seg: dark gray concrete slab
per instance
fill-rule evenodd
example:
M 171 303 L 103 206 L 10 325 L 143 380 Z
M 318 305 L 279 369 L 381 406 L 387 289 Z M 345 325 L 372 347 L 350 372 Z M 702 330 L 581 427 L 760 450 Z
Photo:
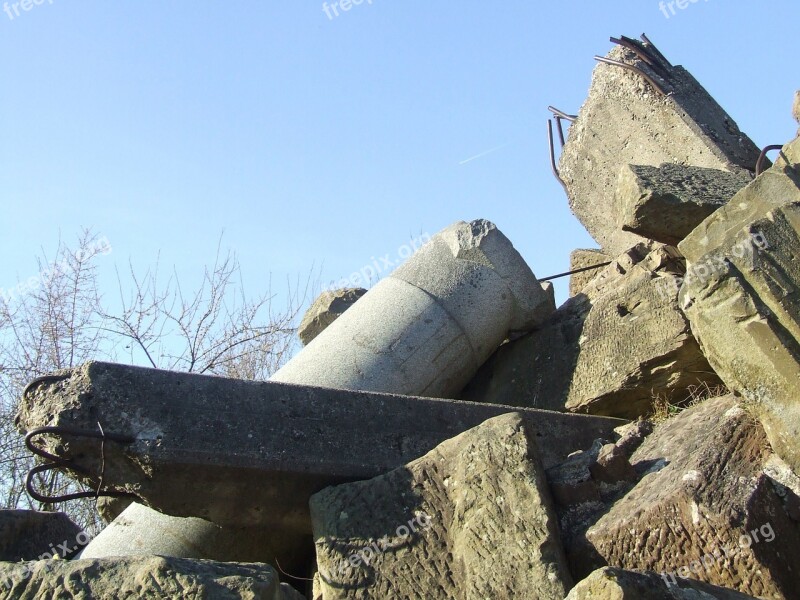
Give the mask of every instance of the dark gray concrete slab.
M 416 459 L 443 442 L 495 416 L 517 411 L 534 427 L 544 467 L 554 465 L 576 449 L 590 446 L 594 438 L 610 438 L 619 420 L 486 404 L 309 387 L 272 382 L 252 382 L 96 362 L 91 362 L 64 374 L 65 378 L 32 385 L 22 401 L 18 425 L 23 432 L 50 425 L 98 432 L 98 422 L 107 434 L 123 434 L 136 439 L 132 444 L 105 441 L 103 485 L 128 490 L 149 506 L 171 515 L 201 517 L 219 524 L 249 525 L 273 523 L 297 532 L 310 532 L 307 501 L 310 495 L 331 484 L 374 477 Z M 98 486 L 103 463 L 99 439 L 49 434 L 41 437 L 40 445 L 56 455 L 71 459 L 88 470 L 89 475 L 76 475 L 92 487 Z

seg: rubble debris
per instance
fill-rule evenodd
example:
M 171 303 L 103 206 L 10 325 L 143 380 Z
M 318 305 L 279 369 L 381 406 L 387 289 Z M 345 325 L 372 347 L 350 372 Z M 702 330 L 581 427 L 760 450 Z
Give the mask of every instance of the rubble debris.
M 90 598 L 94 600 L 116 600 L 120 598 L 212 598 L 216 600 L 289 600 L 295 596 L 285 594 L 279 583 L 276 571 L 268 565 L 255 563 L 244 564 L 229 562 L 224 563 L 171 557 L 149 556 L 65 561 L 61 560 L 45 560 L 28 563 L 0 563 L 0 586 L 5 587 L 3 598 L 10 600 L 38 598 Z
M 622 168 L 617 186 L 615 203 L 619 210 L 620 226 L 623 230 L 632 232 L 644 237 L 675 246 L 697 227 L 702 221 L 726 203 L 741 189 L 753 180 L 748 172 L 735 172 L 665 163 L 658 167 L 642 165 L 627 165 Z
M 706 401 L 687 410 L 658 427 L 633 454 L 630 461 L 640 480 L 620 497 L 604 500 L 604 507 L 586 507 L 585 513 L 561 511 L 561 524 L 573 576 L 582 577 L 605 565 L 634 570 L 644 570 L 666 575 L 670 580 L 688 577 L 760 597 L 794 598 L 800 563 L 800 525 L 785 509 L 785 502 L 764 470 L 772 455 L 763 428 L 731 395 Z
M 83 541 L 84 545 L 91 537 L 87 534 L 64 513 L 27 510 L 0 510 L 0 561 L 34 560 L 40 557 L 49 558 L 56 554 L 61 558 L 72 556 Z
M 334 388 L 450 398 L 459 392 L 483 363 L 511 332 L 529 330 L 548 316 L 554 307 L 528 266 L 506 237 L 489 221 L 477 220 L 469 223 L 457 222 L 434 236 L 404 264 L 378 283 L 353 306 L 270 378 L 275 381 Z
M 678 307 L 677 296 L 683 268 L 674 249 L 661 245 L 652 246 L 643 244 L 630 250 L 600 272 L 579 295 L 569 299 L 546 323 L 533 332 L 501 347 L 479 372 L 460 397 L 469 400 L 604 415 L 633 419 L 649 413 L 656 395 L 673 402 L 686 400 L 695 386 L 720 385 L 720 380 L 708 364 L 690 330 L 689 322 Z
M 559 173 L 567 189 L 571 209 L 606 254 L 617 256 L 643 239 L 619 228 L 620 208 L 615 198 L 620 170 L 628 164 L 658 166 L 666 163 L 714 169 L 743 174 L 753 170 L 760 151 L 690 73 L 680 66 L 672 66 L 651 43 L 629 40 L 628 47 L 616 46 L 607 56 L 611 63 L 603 62 L 595 68 L 588 97 L 571 127 L 559 161 Z M 667 93 L 663 94 L 646 79 L 643 74 Z
M 628 571 L 612 567 L 605 567 L 597 570 L 571 590 L 565 600 L 595 600 L 608 599 L 655 600 L 697 600 L 701 598 L 705 600 L 755 600 L 754 597 L 731 590 L 688 579 L 678 579 L 673 583 L 671 579 L 665 579 L 657 573 Z
M 775 164 L 693 232 L 679 247 L 688 260 L 687 275 L 681 290 L 681 305 L 708 359 L 728 387 L 756 404 L 772 445 L 776 452 L 796 470 L 800 471 L 800 321 L 800 144 L 799 138 L 784 148 Z
M 444 443 L 421 458 L 377 478 L 327 488 L 311 498 L 311 506 L 322 600 L 339 600 L 361 598 L 423 598 L 430 600 L 464 597 L 503 599 L 532 598 L 562 600 L 572 585 L 558 535 L 557 522 L 535 442 L 536 433 L 518 413 L 496 417 Z
M 363 288 L 345 288 L 341 289 L 324 291 L 316 298 L 304 315 L 298 329 L 298 335 L 304 345 L 307 345 L 357 301 L 362 296 L 368 291 Z

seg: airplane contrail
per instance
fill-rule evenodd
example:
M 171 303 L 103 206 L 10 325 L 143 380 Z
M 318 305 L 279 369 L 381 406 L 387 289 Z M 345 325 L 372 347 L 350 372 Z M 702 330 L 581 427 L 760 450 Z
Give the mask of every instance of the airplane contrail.
M 481 153 L 459 162 L 459 165 L 462 165 L 497 151 L 509 145 L 511 143 L 509 142 L 496 147 Z

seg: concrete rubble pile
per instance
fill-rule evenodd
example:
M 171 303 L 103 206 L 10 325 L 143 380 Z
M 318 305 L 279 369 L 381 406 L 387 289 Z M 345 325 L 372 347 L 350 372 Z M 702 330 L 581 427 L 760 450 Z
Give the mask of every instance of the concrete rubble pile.
M 773 165 L 693 77 L 643 39 L 621 38 L 595 69 L 587 100 L 575 117 L 554 109 L 558 122 L 571 121 L 556 171 L 573 211 L 600 247 L 572 252 L 569 299 L 557 309 L 552 284 L 540 281 L 510 241 L 489 220 L 460 221 L 443 230 L 373 288 L 324 291 L 298 329 L 305 346 L 267 382 L 253 382 L 96 362 L 34 380 L 21 395 L 17 424 L 31 448 L 103 498 L 97 505 L 108 525 L 93 540 L 61 514 L 0 511 L 0 597 L 353 599 L 692 599 L 797 598 L 800 559 L 800 139 L 783 146 Z M 800 120 L 800 91 L 793 112 Z

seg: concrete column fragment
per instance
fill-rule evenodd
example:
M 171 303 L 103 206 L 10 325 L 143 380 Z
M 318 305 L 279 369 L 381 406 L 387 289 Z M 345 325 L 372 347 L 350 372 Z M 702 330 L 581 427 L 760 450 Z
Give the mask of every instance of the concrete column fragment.
M 508 239 L 489 221 L 477 220 L 469 223 L 457 222 L 436 235 L 402 266 L 377 284 L 274 375 L 270 380 L 340 389 L 362 390 L 434 397 L 454 397 L 511 331 L 525 331 L 543 321 L 556 307 Z
M 96 432 L 100 423 L 105 433 L 129 436 L 133 443 L 106 441 L 101 455 L 100 440 L 57 432 L 36 438 L 36 444 L 54 455 L 72 459 L 89 472 L 79 477 L 96 490 L 102 473 L 103 486 L 130 491 L 144 504 L 170 515 L 202 518 L 220 525 L 274 527 L 275 537 L 310 534 L 308 503 L 310 495 L 328 485 L 373 477 L 410 462 L 443 442 L 490 418 L 517 410 L 536 432 L 544 467 L 561 462 L 569 453 L 599 437 L 610 437 L 619 420 L 451 401 L 307 387 L 271 382 L 253 382 L 93 362 L 32 386 L 22 399 L 18 425 L 26 432 L 46 425 Z
M 197 517 L 176 517 L 164 514 L 134 501 L 110 524 L 88 543 L 80 555 L 80 559 L 94 559 L 118 556 L 149 556 L 153 555 L 212 560 L 227 562 L 258 562 L 275 564 L 275 558 L 286 569 L 303 569 L 310 557 L 311 540 L 309 536 L 281 536 L 279 531 L 255 526 L 240 527 L 228 525 L 223 527 Z

